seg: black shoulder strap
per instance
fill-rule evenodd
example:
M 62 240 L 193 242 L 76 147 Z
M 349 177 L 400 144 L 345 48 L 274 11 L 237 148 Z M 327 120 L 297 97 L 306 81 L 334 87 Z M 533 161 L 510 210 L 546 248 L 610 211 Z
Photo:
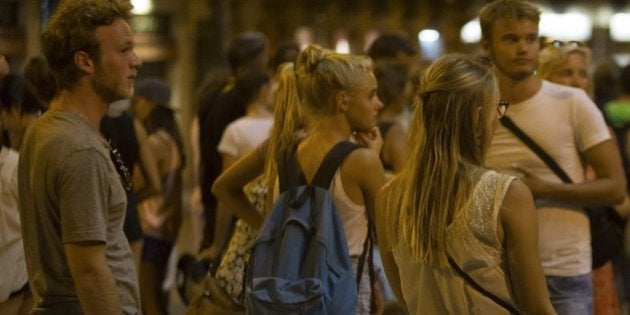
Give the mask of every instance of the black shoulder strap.
M 482 287 L 464 271 L 460 268 L 450 256 L 446 256 L 451 267 L 470 285 L 479 292 L 485 296 L 489 298 L 497 304 L 507 310 L 512 314 L 519 314 L 519 311 L 514 307 L 492 293 L 486 290 Z
M 507 128 L 515 135 L 533 151 L 537 156 L 543 160 L 548 167 L 565 183 L 574 183 L 571 179 L 565 172 L 547 152 L 535 142 L 523 131 L 509 118 L 507 116 L 503 116 L 500 120 L 501 124 Z
M 345 159 L 351 152 L 360 147 L 359 145 L 348 141 L 344 141 L 338 143 L 327 153 L 313 179 L 311 184 L 326 189 L 328 189 L 335 173 Z
M 296 155 L 297 149 L 299 142 L 295 142 L 293 146 L 284 152 L 278 152 L 278 154 L 276 163 L 278 172 L 279 184 L 279 189 L 280 193 L 284 192 L 293 187 L 299 186 L 303 180 L 305 183 L 304 177 L 298 165 Z

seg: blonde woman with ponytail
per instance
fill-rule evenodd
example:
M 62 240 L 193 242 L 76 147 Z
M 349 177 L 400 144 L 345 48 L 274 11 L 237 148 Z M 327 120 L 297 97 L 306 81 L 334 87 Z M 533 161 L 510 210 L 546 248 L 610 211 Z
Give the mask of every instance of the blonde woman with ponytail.
M 297 143 L 297 161 L 307 182 L 311 182 L 324 157 L 336 144 L 353 138 L 363 146 L 350 153 L 335 174 L 329 189 L 341 219 L 350 252 L 355 268 L 368 232 L 368 216 L 373 218 L 375 195 L 385 182 L 384 172 L 379 157 L 382 141 L 376 125 L 378 112 L 383 106 L 376 94 L 376 80 L 372 72 L 372 63 L 367 57 L 336 53 L 311 45 L 300 53 L 295 63 L 294 75 L 296 79 L 296 88 L 291 92 L 299 94 L 299 105 L 293 105 L 304 111 L 304 121 L 308 122 L 308 130 L 300 140 L 295 133 L 296 129 L 290 130 L 277 119 L 272 136 L 263 155 L 250 155 L 237 162 L 218 178 L 213 187 L 213 192 L 217 198 L 242 219 L 257 229 L 261 226 L 265 215 L 254 210 L 253 205 L 246 200 L 241 190 L 245 182 L 263 172 L 263 166 L 268 177 L 273 201 L 278 197 L 276 156 L 283 154 Z M 370 310 L 370 289 L 369 273 L 366 268 L 363 274 L 357 307 L 357 314 L 368 314 Z M 283 90 L 282 95 L 296 96 Z M 278 136 L 274 138 L 274 132 L 278 132 Z
M 427 70 L 422 78 L 409 136 L 409 156 L 399 174 L 379 192 L 377 200 L 376 229 L 383 262 L 389 281 L 400 303 L 412 314 L 507 314 L 510 306 L 524 313 L 546 314 L 554 313 L 549 300 L 537 249 L 537 220 L 531 193 L 525 185 L 514 177 L 485 169 L 482 164 L 499 116 L 505 113 L 508 104 L 500 102 L 497 82 L 490 67 L 472 58 L 461 55 L 448 55 L 439 59 Z M 507 309 L 474 288 L 456 269 L 457 267 L 484 289 L 508 305 Z M 449 257 L 456 265 L 449 264 Z

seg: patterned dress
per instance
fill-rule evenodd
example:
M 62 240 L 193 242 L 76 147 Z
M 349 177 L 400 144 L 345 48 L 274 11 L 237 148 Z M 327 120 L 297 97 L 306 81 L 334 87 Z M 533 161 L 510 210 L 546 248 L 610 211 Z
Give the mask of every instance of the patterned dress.
M 232 300 L 240 305 L 244 305 L 243 282 L 245 267 L 249 258 L 249 248 L 259 232 L 240 219 L 236 223 L 233 235 L 230 240 L 228 247 L 215 273 L 215 277 L 221 286 L 232 299 Z M 262 175 L 245 187 L 245 193 L 258 211 L 265 212 L 265 203 L 268 187 Z

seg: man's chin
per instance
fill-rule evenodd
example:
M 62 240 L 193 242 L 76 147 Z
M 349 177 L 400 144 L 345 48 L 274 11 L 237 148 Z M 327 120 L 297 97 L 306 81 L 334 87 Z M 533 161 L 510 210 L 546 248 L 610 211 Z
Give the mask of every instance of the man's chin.
M 520 72 L 514 72 L 509 76 L 512 80 L 516 81 L 520 81 L 525 79 L 536 73 L 533 71 L 522 71 Z

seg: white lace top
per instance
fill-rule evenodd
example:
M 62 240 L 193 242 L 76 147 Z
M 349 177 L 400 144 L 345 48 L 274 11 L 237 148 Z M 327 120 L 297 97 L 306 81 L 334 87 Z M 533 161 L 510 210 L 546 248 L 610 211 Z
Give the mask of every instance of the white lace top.
M 505 253 L 496 231 L 499 210 L 508 187 L 515 177 L 491 171 L 486 171 L 474 189 L 470 207 L 458 212 L 447 231 L 447 247 L 448 253 L 466 273 L 485 289 L 514 306 L 514 301 L 506 271 Z M 508 314 L 506 310 L 474 289 L 448 265 L 442 267 L 414 261 L 405 241 L 400 240 L 398 245 L 394 245 L 393 254 L 399 269 L 402 289 L 405 301 L 411 314 Z

